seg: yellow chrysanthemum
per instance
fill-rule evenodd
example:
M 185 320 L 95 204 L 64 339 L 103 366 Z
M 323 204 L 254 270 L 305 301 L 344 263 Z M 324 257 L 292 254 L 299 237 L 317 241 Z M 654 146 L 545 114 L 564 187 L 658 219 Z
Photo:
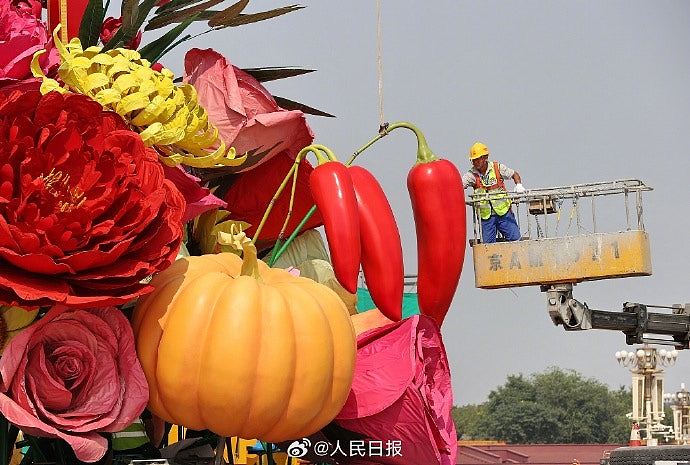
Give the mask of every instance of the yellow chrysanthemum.
M 202 253 L 207 254 L 213 253 L 228 252 L 239 254 L 242 250 L 241 244 L 250 240 L 243 231 L 251 226 L 246 222 L 231 220 L 227 220 L 231 212 L 223 210 L 211 210 L 204 213 L 195 219 L 193 230 L 193 235 L 196 241 L 199 245 Z
M 235 148 L 228 148 L 218 136 L 218 130 L 209 121 L 205 109 L 198 104 L 196 90 L 189 84 L 175 85 L 173 72 L 164 68 L 159 72 L 151 69 L 149 61 L 142 58 L 137 51 L 119 48 L 102 52 L 102 48 L 93 46 L 84 50 L 79 39 L 73 39 L 67 44 L 63 44 L 57 35 L 59 28 L 55 29 L 53 36 L 62 61 L 57 72 L 65 86 L 44 75 L 38 63 L 38 58 L 43 51 L 35 53 L 32 63 L 33 76 L 42 78 L 41 92 L 45 93 L 55 90 L 62 92 L 70 91 L 87 95 L 108 109 L 118 113 L 140 133 L 145 145 L 157 147 L 164 163 L 171 166 L 182 164 L 194 167 L 237 166 L 245 162 L 246 156 L 236 157 Z

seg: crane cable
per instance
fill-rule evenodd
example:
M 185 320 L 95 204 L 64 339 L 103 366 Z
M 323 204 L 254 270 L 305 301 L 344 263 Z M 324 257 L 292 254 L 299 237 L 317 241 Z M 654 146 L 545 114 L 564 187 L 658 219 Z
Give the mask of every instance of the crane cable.
M 381 17 L 381 0 L 376 0 L 377 44 L 377 69 L 378 89 L 379 111 L 379 132 L 383 131 L 387 125 L 385 122 L 384 111 L 384 102 L 383 81 L 382 40 Z

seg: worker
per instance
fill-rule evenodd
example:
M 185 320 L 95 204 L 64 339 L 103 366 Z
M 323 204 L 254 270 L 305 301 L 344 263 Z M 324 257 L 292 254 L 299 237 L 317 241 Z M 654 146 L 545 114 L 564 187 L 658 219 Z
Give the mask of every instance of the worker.
M 473 166 L 471 170 L 462 176 L 463 188 L 473 187 L 475 194 L 484 194 L 485 200 L 476 203 L 481 220 L 482 238 L 482 243 L 495 243 L 497 236 L 497 230 L 507 241 L 515 241 L 520 239 L 521 235 L 514 215 L 511 209 L 511 202 L 503 180 L 511 178 L 515 183 L 514 193 L 525 193 L 521 178 L 518 172 L 496 161 L 489 161 L 489 148 L 481 142 L 477 142 L 469 149 L 469 157 Z

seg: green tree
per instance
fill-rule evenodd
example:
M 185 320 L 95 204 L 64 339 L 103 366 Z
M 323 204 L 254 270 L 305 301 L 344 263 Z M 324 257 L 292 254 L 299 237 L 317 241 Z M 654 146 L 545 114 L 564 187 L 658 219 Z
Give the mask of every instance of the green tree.
M 484 437 L 479 432 L 478 426 L 484 415 L 484 404 L 474 405 L 476 404 L 468 404 L 466 405 L 453 407 L 452 411 L 452 415 L 456 428 L 458 439 L 480 439 Z
M 632 392 L 630 387 L 620 386 L 618 389 L 610 392 L 610 398 L 613 410 L 618 413 L 611 418 L 612 423 L 609 432 L 609 437 L 607 442 L 620 444 L 627 443 L 630 437 L 631 421 L 624 416 L 632 410 Z
M 510 375 L 505 384 L 490 393 L 488 400 L 479 406 L 468 405 L 457 408 L 454 415 L 459 437 L 497 439 L 513 443 L 624 443 L 629 439 L 630 423 L 624 415 L 630 410 L 631 394 L 629 389 L 610 390 L 606 385 L 593 379 L 585 379 L 577 372 L 552 368 L 544 372 L 527 377 L 520 375 Z

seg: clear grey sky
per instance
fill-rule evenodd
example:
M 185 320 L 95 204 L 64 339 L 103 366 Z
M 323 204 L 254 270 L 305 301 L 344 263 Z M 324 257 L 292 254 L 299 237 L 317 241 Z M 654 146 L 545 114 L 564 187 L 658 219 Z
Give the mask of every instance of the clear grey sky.
M 463 172 L 468 168 L 467 149 L 476 139 L 487 143 L 494 158 L 520 171 L 526 188 L 638 177 L 656 189 L 645 197 L 646 227 L 651 236 L 654 276 L 577 285 L 576 294 L 595 308 L 619 310 L 623 301 L 664 304 L 690 301 L 688 233 L 690 221 L 687 211 L 690 138 L 690 3 L 683 1 L 525 1 L 383 0 L 382 18 L 385 113 L 387 121 L 408 120 L 421 127 L 434 151 L 454 161 Z M 316 73 L 266 85 L 275 94 L 298 100 L 337 115 L 337 119 L 309 118 L 318 142 L 329 146 L 344 158 L 374 135 L 378 127 L 375 0 L 347 2 L 304 0 L 307 9 L 270 21 L 206 35 L 180 48 L 214 47 L 239 67 L 290 65 L 319 69 Z M 539 372 L 550 366 L 571 368 L 616 387 L 630 382 L 629 372 L 616 363 L 613 352 L 626 347 L 622 333 L 596 331 L 567 333 L 551 324 L 545 309 L 545 296 L 536 288 L 488 291 L 475 289 L 471 256 L 468 248 L 461 284 L 442 330 L 451 366 L 456 404 L 479 403 L 510 374 Z M 412 134 L 398 131 L 361 157 L 361 162 L 379 178 L 392 203 L 401 230 L 407 273 L 416 271 L 416 240 L 406 184 L 407 171 L 414 161 L 416 145 Z M 681 352 L 677 365 L 667 371 L 667 389 L 676 390 L 681 382 L 689 382 L 690 352 Z M 252 0 L 248 12 L 268 9 L 290 3 L 264 0 Z M 180 73 L 183 55 L 178 51 L 169 55 L 164 64 Z

